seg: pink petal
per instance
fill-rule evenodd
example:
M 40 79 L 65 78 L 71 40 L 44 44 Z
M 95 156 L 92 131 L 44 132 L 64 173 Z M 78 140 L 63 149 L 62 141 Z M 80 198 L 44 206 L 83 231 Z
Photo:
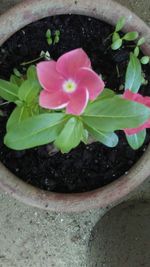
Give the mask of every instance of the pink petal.
M 67 106 L 67 110 L 66 108 L 67 113 L 75 115 L 79 115 L 83 113 L 87 105 L 89 98 L 89 93 L 87 89 L 85 88 L 78 88 L 75 92 L 74 94 L 73 92 L 70 98 L 69 104 Z
M 92 69 L 86 68 L 81 68 L 77 73 L 76 77 L 76 81 L 77 81 L 79 86 L 82 87 L 86 87 L 89 92 L 89 96 L 90 100 L 95 100 L 98 95 L 103 91 L 105 85 L 103 81 L 98 74 L 95 73 Z
M 60 91 L 53 93 L 48 92 L 45 90 L 44 90 L 40 93 L 39 104 L 40 106 L 48 109 L 61 109 L 67 106 L 68 102 L 69 102 L 69 98 L 68 97 L 64 92 Z
M 57 71 L 63 75 L 64 77 L 68 78 L 74 78 L 75 74 L 80 68 L 85 67 L 90 68 L 91 66 L 91 62 L 87 55 L 84 51 L 83 49 L 79 48 L 80 49 L 76 49 L 64 54 L 58 59 L 56 67 Z
M 126 90 L 123 95 L 123 97 L 129 100 L 130 100 L 143 104 L 145 104 L 145 100 L 143 96 L 137 93 L 133 93 L 132 91 L 128 90 Z
M 56 71 L 56 62 L 54 61 L 49 61 L 47 62 L 42 62 L 37 65 L 37 73 L 39 81 L 41 85 L 45 90 L 49 91 L 53 91 L 53 92 L 62 88 L 62 84 L 64 81 L 63 77 Z
M 136 128 L 128 129 L 126 129 L 124 130 L 127 135 L 130 135 L 135 134 L 145 129 L 150 128 L 150 120 L 148 120 L 148 121 Z
M 150 97 L 144 97 L 145 105 L 148 107 L 150 107 Z

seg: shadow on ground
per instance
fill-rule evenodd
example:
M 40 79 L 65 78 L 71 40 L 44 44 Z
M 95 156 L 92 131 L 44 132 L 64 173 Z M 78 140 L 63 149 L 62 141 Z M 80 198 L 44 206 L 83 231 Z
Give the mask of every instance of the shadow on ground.
M 150 265 L 150 206 L 150 202 L 145 201 L 141 203 L 135 202 L 129 202 L 125 204 L 122 204 L 108 212 L 97 224 L 93 229 L 89 243 L 88 260 L 89 264 L 88 267 L 149 267 Z

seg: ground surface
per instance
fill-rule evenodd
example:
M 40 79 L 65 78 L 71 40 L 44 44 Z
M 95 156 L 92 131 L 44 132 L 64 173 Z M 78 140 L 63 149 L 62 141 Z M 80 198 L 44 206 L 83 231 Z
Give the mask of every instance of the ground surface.
M 130 195 L 124 204 L 116 207 L 110 211 L 100 220 L 101 210 L 90 211 L 84 213 L 67 215 L 58 213 L 52 213 L 29 207 L 11 198 L 1 191 L 0 194 L 0 267 L 80 267 L 150 267 L 150 231 L 149 227 L 150 221 L 150 177 L 138 190 Z M 150 24 L 149 14 L 150 8 L 150 2 L 147 0 L 136 1 L 138 0 L 117 0 L 121 3 L 124 4 L 133 10 Z M 0 11 L 1 13 L 15 3 L 22 2 L 18 0 L 0 0 Z

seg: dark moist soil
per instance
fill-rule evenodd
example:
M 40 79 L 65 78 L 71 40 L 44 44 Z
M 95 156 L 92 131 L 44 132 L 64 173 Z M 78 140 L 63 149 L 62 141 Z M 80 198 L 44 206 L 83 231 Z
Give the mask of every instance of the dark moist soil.
M 132 150 L 127 143 L 124 133 L 118 132 L 120 140 L 118 146 L 112 149 L 98 143 L 87 145 L 82 144 L 67 154 L 58 153 L 52 156 L 49 155 L 49 146 L 42 146 L 37 148 L 17 152 L 6 147 L 3 143 L 3 138 L 5 134 L 5 128 L 8 117 L 12 109 L 11 104 L 3 107 L 4 116 L 0 118 L 0 159 L 7 168 L 23 180 L 33 185 L 42 189 L 57 192 L 65 192 L 65 193 L 90 191 L 110 183 L 129 171 L 129 170 L 139 159 L 145 150 L 150 140 L 150 135 L 148 132 L 146 140 L 142 148 L 136 151 Z M 109 36 L 113 31 L 112 26 L 93 18 L 83 16 L 71 15 L 49 17 L 29 25 L 15 34 L 1 47 L 0 54 L 0 78 L 8 79 L 13 71 L 13 68 L 17 68 L 21 71 L 26 71 L 19 65 L 23 62 L 37 58 L 42 50 L 49 51 L 52 58 L 56 60 L 64 53 L 70 50 L 81 47 L 86 51 L 92 62 L 93 69 L 98 73 L 102 75 L 107 87 L 121 93 L 121 89 L 120 85 L 124 84 L 125 71 L 129 54 L 132 48 L 127 45 L 114 53 L 110 48 L 111 42 Z M 60 41 L 57 45 L 48 46 L 45 37 L 45 32 L 50 28 L 53 34 L 55 30 L 60 30 L 61 34 Z M 149 85 L 141 89 L 141 94 L 150 95 Z M 145 67 L 146 80 L 150 81 L 150 71 Z

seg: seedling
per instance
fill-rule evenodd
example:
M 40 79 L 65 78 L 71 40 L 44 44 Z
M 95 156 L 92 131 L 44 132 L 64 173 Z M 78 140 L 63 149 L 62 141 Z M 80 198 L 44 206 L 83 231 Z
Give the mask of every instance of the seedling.
M 46 38 L 48 45 L 52 45 L 53 41 L 52 38 L 52 34 L 50 29 L 49 28 L 46 32 Z
M 116 50 L 121 48 L 124 41 L 133 41 L 137 39 L 139 35 L 138 32 L 135 31 L 126 33 L 122 38 L 119 32 L 121 31 L 125 24 L 125 18 L 123 17 L 121 17 L 118 21 L 116 25 L 114 33 L 112 35 L 112 42 L 111 46 L 112 50 Z
M 60 31 L 58 30 L 56 30 L 54 34 L 54 40 L 53 44 L 55 45 L 55 44 L 59 43 L 60 39 Z
M 57 30 L 54 32 L 54 36 L 52 36 L 52 33 L 50 29 L 49 28 L 46 32 L 46 39 L 49 46 L 53 44 L 54 45 L 58 43 L 59 43 L 60 39 L 60 32 L 61 31 Z

